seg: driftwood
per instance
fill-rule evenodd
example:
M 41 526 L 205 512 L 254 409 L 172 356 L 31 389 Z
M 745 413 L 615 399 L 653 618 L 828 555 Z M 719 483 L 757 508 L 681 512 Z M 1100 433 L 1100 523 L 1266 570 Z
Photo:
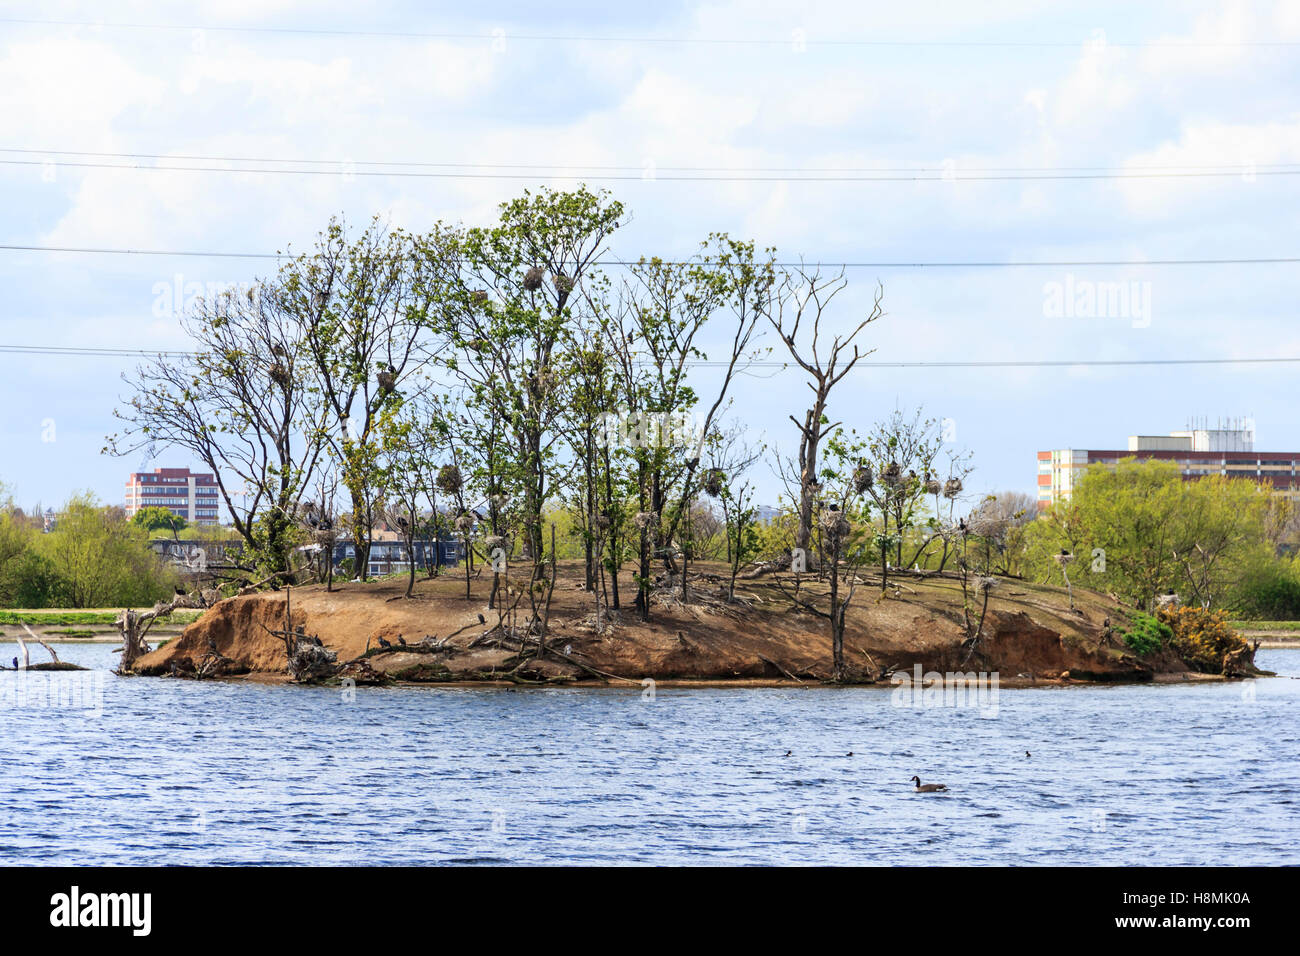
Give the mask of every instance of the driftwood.
M 40 644 L 51 656 L 53 663 L 58 664 L 62 664 L 55 650 L 46 642 L 40 639 L 25 622 L 21 625 L 33 642 Z M 28 653 L 24 642 L 19 639 L 19 643 L 23 653 L 25 661 L 29 661 Z
M 325 648 L 318 638 L 299 635 L 294 653 L 290 656 L 288 664 L 290 673 L 297 683 L 315 683 L 335 676 L 340 669 L 336 652 Z
M 21 637 L 15 637 L 22 655 L 22 664 L 18 666 L 18 670 L 49 671 L 89 670 L 82 666 L 60 661 L 54 649 L 47 643 L 40 640 L 25 623 L 22 625 L 34 642 L 41 644 L 53 658 L 50 663 L 31 664 L 29 649 Z
M 251 582 L 243 586 L 236 592 L 236 596 L 245 596 L 259 591 L 267 585 L 272 584 L 280 579 L 293 576 L 295 572 L 282 571 L 278 571 L 258 582 Z
M 139 612 L 128 608 L 120 612 L 115 621 L 123 640 L 122 655 L 118 673 L 130 673 L 136 660 L 152 650 L 146 639 L 149 630 L 158 619 L 169 615 L 177 609 L 206 609 L 220 599 L 220 593 L 214 589 L 206 589 L 192 594 L 178 595 L 168 602 L 159 602 L 149 611 Z
M 762 655 L 758 655 L 761 660 L 775 668 L 788 678 L 797 682 L 802 683 L 803 681 L 788 670 L 773 660 Z
M 737 579 L 751 580 L 773 572 L 787 570 L 791 564 L 791 555 L 784 554 L 773 560 L 756 563 L 748 570 L 737 575 Z
M 288 670 L 294 681 L 300 683 L 315 683 L 336 676 L 343 666 L 338 660 L 337 653 L 324 647 L 320 637 L 313 635 L 307 635 L 303 625 L 292 626 L 291 588 L 285 587 L 285 621 L 283 629 L 275 630 L 262 626 L 271 635 L 281 639 L 285 647 Z

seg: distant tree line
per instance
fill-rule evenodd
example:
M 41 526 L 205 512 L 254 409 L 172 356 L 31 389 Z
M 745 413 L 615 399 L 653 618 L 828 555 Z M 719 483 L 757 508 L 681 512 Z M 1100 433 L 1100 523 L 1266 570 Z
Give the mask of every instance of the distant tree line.
M 27 608 L 63 607 L 88 608 L 150 605 L 174 592 L 179 576 L 148 547 L 149 532 L 142 524 L 128 520 L 121 506 L 103 506 L 88 493 L 75 496 L 61 508 L 52 530 L 45 534 L 39 509 L 29 516 L 6 496 L 0 495 L 0 606 Z

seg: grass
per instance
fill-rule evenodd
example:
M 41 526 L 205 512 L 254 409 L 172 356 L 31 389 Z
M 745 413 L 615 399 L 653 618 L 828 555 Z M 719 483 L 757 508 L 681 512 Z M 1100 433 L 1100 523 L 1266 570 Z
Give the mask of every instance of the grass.
M 118 614 L 117 610 L 76 611 L 58 610 L 50 611 L 37 609 L 0 610 L 0 625 L 20 625 L 25 624 L 42 627 L 63 626 L 113 625 Z M 182 625 L 191 623 L 203 613 L 198 610 L 180 610 L 159 622 L 161 626 L 169 622 Z
M 55 629 L 46 632 L 50 634 L 56 634 L 64 637 L 75 638 L 87 638 L 96 636 L 97 632 L 89 629 L 67 628 Z
M 1229 625 L 1235 629 L 1245 631 L 1295 631 L 1300 632 L 1300 621 L 1230 621 Z

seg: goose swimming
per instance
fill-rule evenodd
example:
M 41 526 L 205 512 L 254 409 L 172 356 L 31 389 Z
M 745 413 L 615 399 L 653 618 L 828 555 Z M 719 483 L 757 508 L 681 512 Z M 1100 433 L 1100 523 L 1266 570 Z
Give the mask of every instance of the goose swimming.
M 915 792 L 922 793 L 929 793 L 946 791 L 948 788 L 943 784 L 922 784 L 918 776 L 913 776 L 911 779 L 915 786 Z

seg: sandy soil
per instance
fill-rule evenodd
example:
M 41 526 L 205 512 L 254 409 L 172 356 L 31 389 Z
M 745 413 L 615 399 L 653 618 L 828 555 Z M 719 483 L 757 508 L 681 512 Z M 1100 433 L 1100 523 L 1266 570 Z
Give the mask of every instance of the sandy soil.
M 684 605 L 669 593 L 656 592 L 651 622 L 641 623 L 630 606 L 610 612 L 611 623 L 599 633 L 594 624 L 594 596 L 582 588 L 580 564 L 561 564 L 552 604 L 549 643 L 555 651 L 517 671 L 517 647 L 470 646 L 498 621 L 498 612 L 488 607 L 491 573 L 476 574 L 467 600 L 464 576 L 455 570 L 435 580 L 419 580 L 412 598 L 404 598 L 405 580 L 302 587 L 222 601 L 176 639 L 138 661 L 139 672 L 158 675 L 190 670 L 213 649 L 231 660 L 222 673 L 273 676 L 286 674 L 284 642 L 273 634 L 290 620 L 348 661 L 363 657 L 376 672 L 404 681 L 581 680 L 755 682 L 798 685 L 831 676 L 829 627 L 825 620 L 800 608 L 769 578 L 738 582 L 736 602 L 725 603 L 725 569 L 720 565 L 692 565 L 692 602 Z M 886 667 L 946 671 L 996 670 L 1008 685 L 1056 680 L 1066 671 L 1071 680 L 1151 680 L 1155 674 L 1187 671 L 1176 659 L 1138 660 L 1107 629 L 1127 623 L 1123 607 L 1108 597 L 1075 589 L 1076 610 L 1069 609 L 1062 589 L 1003 578 L 990 599 L 980 654 L 968 660 L 962 646 L 962 589 L 958 575 L 892 577 L 883 596 L 876 573 L 866 573 L 850 609 L 845 642 L 849 665 L 866 676 Z M 433 654 L 401 645 L 454 634 L 446 649 Z M 802 593 L 825 607 L 825 585 L 805 579 Z M 627 606 L 634 587 L 629 573 L 619 583 Z M 381 637 L 395 647 L 379 650 Z M 513 583 L 527 589 L 526 576 Z

